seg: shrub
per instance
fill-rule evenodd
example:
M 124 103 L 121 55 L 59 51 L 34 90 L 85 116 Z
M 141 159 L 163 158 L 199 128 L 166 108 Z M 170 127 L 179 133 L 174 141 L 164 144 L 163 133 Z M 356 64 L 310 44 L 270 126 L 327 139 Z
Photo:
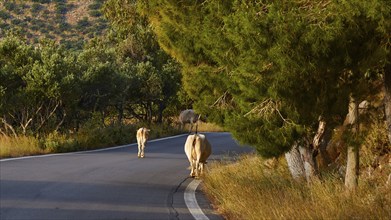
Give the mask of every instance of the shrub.
M 32 0 L 32 2 L 44 4 L 50 3 L 52 1 L 50 0 Z
M 0 29 L 3 30 L 9 30 L 10 29 L 10 25 L 6 23 L 0 23 Z
M 98 17 L 102 16 L 102 13 L 98 10 L 93 10 L 89 12 L 89 15 L 93 17 Z
M 76 28 L 80 30 L 82 30 L 89 26 L 90 24 L 90 22 L 87 17 L 85 17 L 83 18 L 77 22 L 77 24 Z
M 12 17 L 8 12 L 1 10 L 0 11 L 0 18 L 3 18 L 1 19 L 6 20 L 12 18 Z
M 91 10 L 99 10 L 101 7 L 101 3 L 92 3 L 94 4 L 91 4 L 87 7 Z
M 17 7 L 16 3 L 12 2 L 6 2 L 2 5 L 9 11 L 14 11 Z
M 19 19 L 13 19 L 12 21 L 11 19 L 11 24 L 16 25 L 18 25 L 23 22 Z
M 64 21 L 60 23 L 59 22 L 59 27 L 58 28 L 62 31 L 64 31 L 70 29 L 70 25 Z
M 43 6 L 41 4 L 35 3 L 34 3 L 31 8 L 31 12 L 34 14 L 38 14 L 42 9 L 43 11 Z
M 56 13 L 59 14 L 66 14 L 67 10 L 67 8 L 65 4 L 61 3 L 60 3 L 56 5 Z

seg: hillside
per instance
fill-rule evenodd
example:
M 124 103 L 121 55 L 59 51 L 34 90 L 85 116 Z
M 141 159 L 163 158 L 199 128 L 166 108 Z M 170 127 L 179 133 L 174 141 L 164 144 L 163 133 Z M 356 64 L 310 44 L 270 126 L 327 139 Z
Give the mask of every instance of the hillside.
M 100 10 L 105 0 L 85 0 L 81 1 L 77 0 L 4 0 L 0 2 L 0 38 L 4 37 L 6 30 L 17 30 L 28 38 L 31 43 L 38 43 L 40 38 L 47 38 L 52 39 L 65 45 L 69 48 L 80 49 L 85 41 L 97 35 L 98 36 L 104 34 L 109 24 L 102 14 Z

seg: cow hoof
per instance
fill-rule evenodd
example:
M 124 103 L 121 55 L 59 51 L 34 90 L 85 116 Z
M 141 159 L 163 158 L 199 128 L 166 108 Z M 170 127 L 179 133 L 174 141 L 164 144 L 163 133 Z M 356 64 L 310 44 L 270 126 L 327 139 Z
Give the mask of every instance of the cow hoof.
M 141 156 L 141 158 L 144 158 L 146 156 Z

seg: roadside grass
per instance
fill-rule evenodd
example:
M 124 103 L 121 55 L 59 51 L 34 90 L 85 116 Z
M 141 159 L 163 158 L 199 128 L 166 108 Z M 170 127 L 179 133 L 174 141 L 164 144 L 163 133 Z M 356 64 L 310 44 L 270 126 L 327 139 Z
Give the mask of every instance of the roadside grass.
M 48 151 L 39 147 L 39 141 L 35 137 L 29 136 L 21 136 L 15 137 L 0 135 L 0 158 L 17 157 L 32 155 L 36 155 L 48 153 Z
M 77 132 L 73 132 L 61 133 L 53 132 L 42 137 L 26 136 L 21 135 L 16 137 L 10 136 L 0 135 L 0 158 L 6 158 L 26 156 L 54 153 L 60 153 L 80 151 L 90 150 L 121 145 L 135 143 L 136 141 L 136 132 L 138 128 L 144 126 L 151 129 L 150 135 L 150 139 L 154 139 L 184 133 L 174 126 L 167 124 L 155 124 L 151 125 L 137 124 L 117 125 L 115 124 L 103 127 L 98 124 L 94 121 L 87 123 Z M 209 131 L 213 132 L 218 131 L 222 131 L 222 129 L 215 125 L 206 123 L 200 123 L 199 127 L 199 131 Z
M 200 121 L 198 123 L 198 132 L 224 132 L 225 130 L 219 126 L 215 124 L 211 123 L 208 123 Z M 189 131 L 190 127 L 190 124 L 186 124 L 183 129 L 183 131 Z M 195 124 L 193 127 L 193 132 L 195 132 L 196 126 Z M 178 126 L 179 128 L 179 125 Z
M 203 189 L 219 213 L 227 219 L 297 219 L 389 219 L 391 215 L 391 187 L 386 185 L 384 181 L 377 181 L 373 179 L 360 178 L 359 186 L 356 192 L 352 193 L 345 191 L 344 184 L 338 175 L 323 176 L 322 182 L 318 181 L 311 184 L 294 182 L 291 178 L 284 159 L 279 160 L 276 166 L 270 168 L 263 159 L 255 155 L 242 156 L 237 162 L 232 163 L 222 162 L 209 162 L 209 172 L 204 175 L 204 185 Z

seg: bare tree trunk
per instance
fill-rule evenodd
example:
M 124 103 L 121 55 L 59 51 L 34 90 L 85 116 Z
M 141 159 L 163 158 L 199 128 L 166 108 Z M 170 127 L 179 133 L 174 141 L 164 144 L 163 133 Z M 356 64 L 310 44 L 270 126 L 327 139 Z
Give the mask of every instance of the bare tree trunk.
M 288 167 L 290 171 L 292 176 L 295 180 L 299 180 L 303 179 L 305 175 L 305 171 L 304 164 L 302 160 L 301 154 L 299 150 L 299 144 L 297 143 L 295 143 L 292 148 L 289 152 L 285 153 L 285 157 L 287 161 Z
M 388 68 L 385 69 L 384 80 L 384 100 L 385 112 L 386 122 L 386 126 L 388 130 L 388 137 L 390 145 L 391 143 L 391 65 L 389 65 Z
M 321 142 L 324 136 L 326 127 L 326 123 L 321 116 L 320 118 L 319 116 L 319 124 L 317 132 L 315 136 L 314 135 L 313 143 L 312 143 L 315 150 L 318 150 L 320 148 Z
M 351 144 L 348 145 L 347 154 L 347 163 L 345 179 L 345 186 L 350 190 L 354 190 L 356 189 L 358 185 L 359 167 L 359 150 L 358 146 L 355 146 Z M 358 106 L 357 101 L 351 94 L 350 99 L 349 106 L 349 110 L 345 123 L 351 127 L 352 134 L 355 135 L 358 133 Z
M 318 166 L 316 158 L 318 154 L 321 143 L 325 132 L 326 123 L 320 116 L 319 121 L 319 126 L 316 134 L 311 142 L 304 138 L 300 143 L 295 143 L 291 150 L 285 154 L 289 169 L 291 173 L 293 178 L 297 180 L 304 178 L 310 183 L 313 179 L 318 179 Z
M 313 182 L 311 181 L 318 178 L 317 173 L 318 175 L 318 167 L 315 158 L 314 150 L 312 144 L 306 143 L 306 147 L 299 146 L 299 149 L 302 159 L 304 165 L 305 177 L 308 183 L 309 182 Z
M 10 129 L 14 136 L 15 137 L 17 137 L 17 134 L 12 126 L 13 125 L 8 124 L 5 118 L 4 116 L 4 118 L 0 118 L 2 123 L 3 123 L 5 128 L 5 132 L 7 132 L 8 129 Z

